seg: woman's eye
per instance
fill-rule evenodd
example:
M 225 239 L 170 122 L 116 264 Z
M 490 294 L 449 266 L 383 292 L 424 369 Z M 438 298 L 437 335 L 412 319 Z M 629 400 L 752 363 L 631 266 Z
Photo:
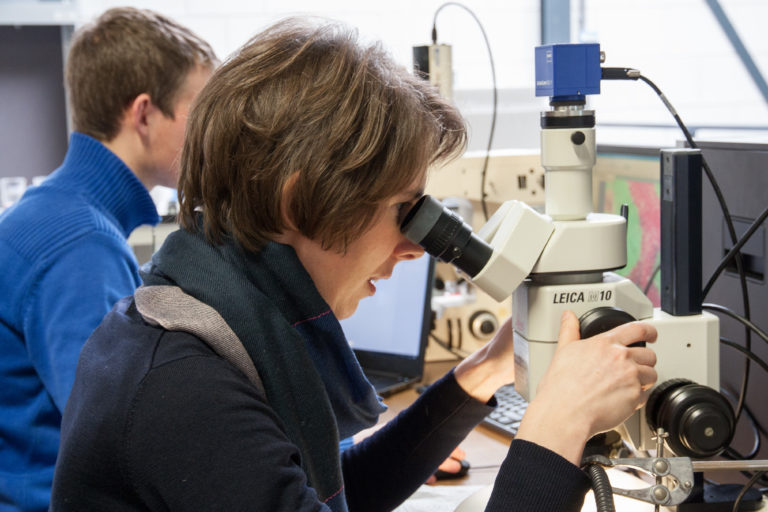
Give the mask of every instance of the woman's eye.
M 403 202 L 397 204 L 397 219 L 398 225 L 401 224 L 407 214 L 410 210 L 413 204 L 412 202 Z

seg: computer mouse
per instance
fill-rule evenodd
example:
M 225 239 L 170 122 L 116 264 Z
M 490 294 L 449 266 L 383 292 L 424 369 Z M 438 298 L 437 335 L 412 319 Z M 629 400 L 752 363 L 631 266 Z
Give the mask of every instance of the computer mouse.
M 444 471 L 439 469 L 435 472 L 435 476 L 438 481 L 443 480 L 462 478 L 462 477 L 466 476 L 470 468 L 470 464 L 466 459 L 458 461 L 461 467 L 458 472 L 452 472 Z

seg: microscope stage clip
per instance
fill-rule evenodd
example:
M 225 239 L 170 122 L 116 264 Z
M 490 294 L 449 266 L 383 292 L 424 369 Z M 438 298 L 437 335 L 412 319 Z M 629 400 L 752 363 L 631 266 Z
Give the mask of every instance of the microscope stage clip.
M 687 499 L 693 489 L 694 483 L 693 473 L 711 470 L 740 470 L 763 471 L 768 470 L 768 460 L 749 460 L 739 461 L 717 460 L 692 460 L 687 457 L 617 458 L 612 459 L 599 455 L 595 455 L 585 458 L 585 464 L 599 464 L 606 467 L 616 467 L 621 466 L 639 469 L 657 478 L 671 478 L 675 485 L 669 486 L 662 483 L 657 483 L 641 489 L 632 489 L 612 488 L 614 494 L 631 498 L 656 505 L 673 506 L 679 505 Z
M 668 477 L 673 479 L 674 485 L 668 486 L 663 483 L 659 483 L 640 489 L 632 489 L 612 488 L 614 494 L 631 498 L 657 505 L 673 506 L 682 503 L 690 494 L 694 484 L 693 475 L 694 471 L 692 462 L 689 458 L 681 457 L 624 458 L 610 459 L 603 456 L 598 455 L 586 458 L 585 463 L 592 464 L 596 463 L 608 467 L 625 466 L 639 469 L 657 478 Z

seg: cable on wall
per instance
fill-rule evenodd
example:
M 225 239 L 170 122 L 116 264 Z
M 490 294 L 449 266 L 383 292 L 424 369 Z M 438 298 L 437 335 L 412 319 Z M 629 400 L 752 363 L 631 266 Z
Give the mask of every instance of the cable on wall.
M 489 219 L 486 197 L 486 182 L 487 172 L 495 131 L 497 112 L 498 97 L 495 65 L 489 41 L 483 25 L 473 11 L 463 4 L 456 2 L 447 2 L 438 7 L 433 17 L 432 38 L 433 45 L 437 43 L 437 30 L 436 26 L 438 13 L 444 8 L 448 6 L 453 6 L 461 8 L 470 14 L 474 19 L 479 27 L 485 42 L 488 53 L 492 77 L 492 85 L 493 99 L 491 123 L 486 153 L 481 174 L 480 195 L 482 208 L 485 220 Z
M 699 149 L 691 134 L 674 107 L 656 84 L 637 70 L 630 68 L 602 68 L 602 79 L 631 80 L 640 80 L 647 84 L 659 97 L 683 133 L 689 146 L 695 149 Z M 737 245 L 737 238 L 733 221 L 720 187 L 706 160 L 702 154 L 702 166 L 713 189 L 723 214 L 732 243 Z M 741 254 L 737 249 L 733 256 L 739 274 L 745 318 L 749 320 L 751 315 L 747 283 Z M 744 407 L 750 372 L 750 359 L 746 358 L 742 376 L 741 389 L 735 413 L 737 422 Z M 745 329 L 745 345 L 747 350 L 751 349 L 751 336 L 750 329 Z M 706 292 L 701 297 L 706 298 Z

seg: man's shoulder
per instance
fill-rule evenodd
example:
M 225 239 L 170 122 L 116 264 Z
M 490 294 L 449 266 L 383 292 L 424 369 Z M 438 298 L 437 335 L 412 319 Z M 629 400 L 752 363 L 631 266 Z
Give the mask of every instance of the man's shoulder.
M 60 232 L 65 232 L 74 220 L 75 226 L 81 223 L 93 223 L 93 207 L 83 196 L 76 193 L 51 186 L 41 186 L 30 190 L 0 218 L 0 231 L 3 235 L 20 227 L 28 232 L 50 224 L 58 227 Z
M 0 240 L 14 249 L 22 256 L 37 258 L 43 253 L 56 251 L 87 236 L 105 236 L 112 237 L 119 241 L 124 241 L 124 237 L 118 227 L 102 212 L 81 195 L 53 187 L 40 187 L 35 190 L 31 190 L 15 205 L 0 218 Z

